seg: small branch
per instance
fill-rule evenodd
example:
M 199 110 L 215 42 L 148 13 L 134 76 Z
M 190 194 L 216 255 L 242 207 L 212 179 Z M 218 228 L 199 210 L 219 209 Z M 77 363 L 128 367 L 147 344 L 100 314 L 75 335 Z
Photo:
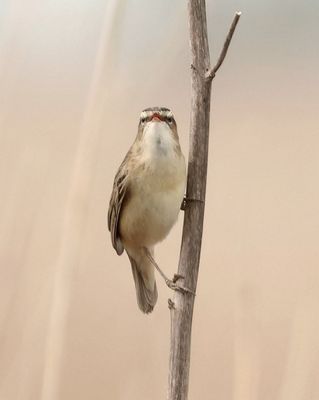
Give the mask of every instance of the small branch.
M 205 78 L 210 81 L 215 77 L 216 73 L 222 64 L 224 60 L 228 50 L 231 41 L 241 14 L 241 12 L 236 12 L 232 23 L 225 41 L 224 44 L 222 51 L 217 62 L 215 66 L 206 73 Z

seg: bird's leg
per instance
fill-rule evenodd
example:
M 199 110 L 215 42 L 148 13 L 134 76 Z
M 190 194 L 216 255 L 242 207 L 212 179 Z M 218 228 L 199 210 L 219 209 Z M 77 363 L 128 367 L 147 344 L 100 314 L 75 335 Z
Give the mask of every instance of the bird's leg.
M 149 250 L 145 247 L 145 252 L 146 256 L 163 278 L 164 279 L 166 284 L 170 289 L 174 290 L 179 291 L 182 293 L 189 293 L 195 295 L 195 292 L 183 286 L 177 284 L 176 282 L 180 279 L 184 279 L 184 277 L 180 275 L 176 274 L 174 275 L 173 280 L 169 279 L 165 274 L 160 268 L 152 256 Z
M 161 276 L 162 276 L 166 283 L 168 282 L 166 281 L 170 281 L 168 277 L 165 274 L 160 268 L 157 263 L 156 263 L 149 250 L 145 247 L 145 253 L 147 257 L 149 260 L 157 270 Z

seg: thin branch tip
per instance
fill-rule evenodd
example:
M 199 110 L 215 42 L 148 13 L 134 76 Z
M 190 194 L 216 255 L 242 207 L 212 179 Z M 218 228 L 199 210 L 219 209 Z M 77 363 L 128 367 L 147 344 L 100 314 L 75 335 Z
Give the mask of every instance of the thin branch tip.
M 210 81 L 215 77 L 216 73 L 221 66 L 225 58 L 231 41 L 236 28 L 238 22 L 241 15 L 241 11 L 237 11 L 235 15 L 226 38 L 221 52 L 217 62 L 215 66 L 208 71 L 205 75 L 206 80 Z

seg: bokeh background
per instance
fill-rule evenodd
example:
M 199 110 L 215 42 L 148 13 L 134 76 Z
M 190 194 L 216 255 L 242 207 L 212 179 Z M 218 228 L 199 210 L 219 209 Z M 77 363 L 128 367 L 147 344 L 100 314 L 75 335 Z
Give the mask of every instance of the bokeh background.
M 165 105 L 173 110 L 177 119 L 182 147 L 187 155 L 190 94 L 188 35 L 186 1 L 122 0 L 0 0 L 0 400 L 118 400 L 165 399 L 167 387 L 169 336 L 169 314 L 166 300 L 173 294 L 158 277 L 159 299 L 153 315 L 145 316 L 137 309 L 133 281 L 127 256 L 118 257 L 112 249 L 106 225 L 106 215 L 115 172 L 135 137 L 140 110 L 148 106 Z M 212 61 L 216 59 L 235 11 L 241 10 L 243 14 L 226 59 L 213 84 L 209 171 L 203 248 L 193 328 L 190 399 L 249 400 L 319 400 L 319 273 L 318 268 L 319 246 L 319 159 L 318 98 L 319 80 L 318 25 L 319 5 L 317 1 L 275 0 L 208 0 L 207 9 Z M 173 275 L 178 261 L 182 222 L 182 214 L 168 239 L 157 247 L 157 261 L 168 274 Z

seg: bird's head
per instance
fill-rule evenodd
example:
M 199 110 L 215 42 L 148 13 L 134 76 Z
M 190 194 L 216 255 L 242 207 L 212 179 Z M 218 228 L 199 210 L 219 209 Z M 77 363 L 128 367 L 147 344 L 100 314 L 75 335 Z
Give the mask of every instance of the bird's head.
M 140 117 L 139 126 L 143 127 L 144 128 L 147 124 L 152 123 L 166 123 L 172 130 L 175 125 L 176 128 L 176 122 L 173 114 L 171 110 L 167 108 L 163 107 L 151 107 L 142 111 Z
M 142 140 L 147 138 L 151 140 L 151 137 L 157 138 L 158 141 L 161 136 L 170 135 L 172 139 L 176 142 L 178 142 L 177 125 L 173 114 L 171 110 L 167 108 L 163 107 L 151 107 L 143 110 L 141 113 L 139 122 L 138 133 L 139 138 Z

